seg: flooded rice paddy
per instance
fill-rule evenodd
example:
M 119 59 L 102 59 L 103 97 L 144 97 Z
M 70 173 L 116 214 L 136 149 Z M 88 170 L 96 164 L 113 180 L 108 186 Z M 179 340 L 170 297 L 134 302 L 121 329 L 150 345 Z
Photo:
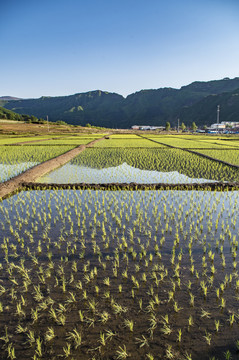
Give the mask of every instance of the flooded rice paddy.
M 239 338 L 238 211 L 239 191 L 207 191 L 149 190 L 139 191 L 79 190 L 73 185 L 71 190 L 42 190 L 22 191 L 0 202 L 0 359 L 22 359 L 130 360 L 210 360 L 239 359 Z M 110 183 L 126 183 L 145 184 L 160 183 L 183 184 L 210 182 L 230 182 L 236 185 L 239 181 L 239 171 L 237 167 L 224 164 L 220 160 L 238 165 L 238 141 L 230 142 L 227 138 L 154 136 L 150 141 L 135 134 L 111 135 L 80 154 L 67 164 L 44 177 L 39 181 L 58 184 L 83 183 L 99 184 Z M 0 183 L 5 181 L 30 167 L 64 153 L 83 142 L 89 141 L 80 137 L 64 137 L 45 141 L 36 145 L 10 146 L 12 139 L 4 138 L 0 150 Z M 186 151 L 181 148 L 195 150 L 214 158 L 214 160 Z
M 99 184 L 110 183 L 130 183 L 132 182 L 140 184 L 166 183 L 171 184 L 186 184 L 195 183 L 214 182 L 214 180 L 191 178 L 176 171 L 166 172 L 154 171 L 138 169 L 131 166 L 126 163 L 124 163 L 118 166 L 100 169 L 81 166 L 71 164 L 67 164 L 40 178 L 37 182 L 61 184 L 74 183 L 95 183 Z
M 56 147 L 38 145 L 38 146 L 13 146 L 0 146 L 0 183 L 4 182 L 42 162 L 60 155 L 74 148 L 73 146 L 54 146 Z
M 0 324 L 0 359 L 55 359 L 59 358 L 83 359 L 213 359 L 238 358 L 239 333 L 238 322 L 239 285 L 238 270 L 238 233 L 239 223 L 238 210 L 239 192 L 167 191 L 133 191 L 52 190 L 22 192 L 0 202 Z
M 37 162 L 21 162 L 23 163 L 11 164 L 0 164 L 0 183 L 6 181 L 15 176 L 16 176 L 38 164 Z
M 190 153 L 177 149 L 125 149 L 121 148 L 103 149 L 96 149 L 92 148 L 86 150 L 67 164 L 39 179 L 38 182 L 49 183 L 79 183 L 83 182 L 88 183 L 128 183 L 132 182 L 149 184 L 156 183 L 191 183 L 195 182 L 200 183 L 214 181 L 239 181 L 239 169 L 233 168 L 227 165 Z

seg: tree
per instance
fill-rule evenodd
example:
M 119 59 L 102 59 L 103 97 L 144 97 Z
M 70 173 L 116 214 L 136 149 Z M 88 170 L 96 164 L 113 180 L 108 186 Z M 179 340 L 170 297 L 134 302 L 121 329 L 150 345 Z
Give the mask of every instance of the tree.
M 182 131 L 184 131 L 186 128 L 186 126 L 182 121 L 181 126 Z
M 165 130 L 168 131 L 169 131 L 171 127 L 170 122 L 166 122 Z
M 192 125 L 192 130 L 195 131 L 197 130 L 197 126 L 195 122 L 193 122 Z

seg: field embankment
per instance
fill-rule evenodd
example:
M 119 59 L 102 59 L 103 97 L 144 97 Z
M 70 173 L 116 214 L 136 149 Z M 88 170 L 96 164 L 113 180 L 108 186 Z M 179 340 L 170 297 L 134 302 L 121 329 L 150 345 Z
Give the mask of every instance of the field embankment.
M 20 188 L 22 183 L 27 182 L 34 182 L 38 178 L 59 167 L 65 164 L 86 149 L 86 147 L 90 146 L 103 139 L 102 138 L 91 141 L 88 145 L 81 145 L 55 158 L 46 161 L 38 165 L 37 165 L 21 174 L 1 184 L 0 185 L 0 198 L 3 198 L 14 192 Z

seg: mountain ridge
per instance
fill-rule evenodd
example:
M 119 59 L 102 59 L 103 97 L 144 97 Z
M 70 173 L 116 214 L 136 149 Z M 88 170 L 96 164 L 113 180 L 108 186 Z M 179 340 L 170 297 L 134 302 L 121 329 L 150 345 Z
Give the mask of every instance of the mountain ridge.
M 6 108 L 21 114 L 28 114 L 43 118 L 49 115 L 49 120 L 54 121 L 61 120 L 74 125 L 85 125 L 89 123 L 93 125 L 114 128 L 128 128 L 135 124 L 140 125 L 165 125 L 166 121 L 170 121 L 172 125 L 176 125 L 178 117 L 188 126 L 194 121 L 199 125 L 209 125 L 215 121 L 216 111 L 213 107 L 217 101 L 221 101 L 226 106 L 227 112 L 224 112 L 226 122 L 230 118 L 238 121 L 237 109 L 239 109 L 239 97 L 233 98 L 233 113 L 229 113 L 232 109 L 228 104 L 229 100 L 239 88 L 239 77 L 232 79 L 226 78 L 219 80 L 213 80 L 206 82 L 196 81 L 188 85 L 183 86 L 179 89 L 168 87 L 156 89 L 144 89 L 124 97 L 119 94 L 100 90 L 96 90 L 72 95 L 52 97 L 47 96 L 43 96 L 37 99 L 29 99 L 11 100 L 2 105 Z M 200 109 L 201 115 L 197 113 Z
M 1 96 L 0 99 L 0 101 L 6 101 L 17 100 L 21 100 L 21 98 L 10 96 Z

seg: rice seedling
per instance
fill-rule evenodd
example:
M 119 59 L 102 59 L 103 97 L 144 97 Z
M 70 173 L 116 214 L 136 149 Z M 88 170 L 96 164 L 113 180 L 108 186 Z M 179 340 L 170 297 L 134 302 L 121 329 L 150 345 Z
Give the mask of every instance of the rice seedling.
M 166 354 L 165 355 L 167 359 L 173 359 L 174 358 L 174 354 L 172 350 L 172 345 L 168 345 L 166 350 Z
M 119 346 L 119 350 L 116 351 L 117 356 L 115 357 L 120 360 L 125 359 L 130 356 L 127 352 L 126 346 L 125 345 L 121 346 L 123 347 Z
M 216 320 L 214 321 L 215 325 L 215 329 L 217 333 L 218 333 L 220 326 L 220 320 Z
M 201 309 L 201 317 L 204 318 L 210 318 L 211 316 L 210 312 L 207 311 L 203 309 Z
M 225 352 L 224 351 L 224 356 L 226 360 L 231 360 L 232 358 L 231 352 L 228 350 Z
M 48 342 L 54 339 L 55 337 L 55 333 L 53 328 L 51 327 L 50 327 L 45 334 L 45 341 Z
M 180 328 L 178 331 L 177 338 L 177 342 L 181 343 L 182 339 L 182 331 Z
M 142 338 L 135 338 L 137 345 L 138 343 L 140 348 L 141 348 L 145 346 L 149 347 L 149 345 L 148 341 L 144 335 L 142 335 Z
M 153 355 L 149 353 L 147 354 L 146 355 L 147 359 L 152 360 L 154 360 L 155 359 Z
M 124 322 L 125 327 L 129 329 L 131 333 L 132 332 L 133 332 L 134 327 L 134 323 L 133 320 L 125 319 Z
M 206 331 L 205 332 L 205 336 L 204 337 L 206 341 L 206 342 L 210 347 L 211 343 L 212 334 L 211 334 Z
M 64 355 L 66 358 L 70 356 L 71 354 L 71 346 L 68 342 L 64 348 L 63 346 L 63 351 Z
M 14 348 L 12 343 L 10 343 L 7 348 L 8 354 L 8 358 L 12 359 L 10 360 L 16 359 L 15 352 L 15 348 Z

